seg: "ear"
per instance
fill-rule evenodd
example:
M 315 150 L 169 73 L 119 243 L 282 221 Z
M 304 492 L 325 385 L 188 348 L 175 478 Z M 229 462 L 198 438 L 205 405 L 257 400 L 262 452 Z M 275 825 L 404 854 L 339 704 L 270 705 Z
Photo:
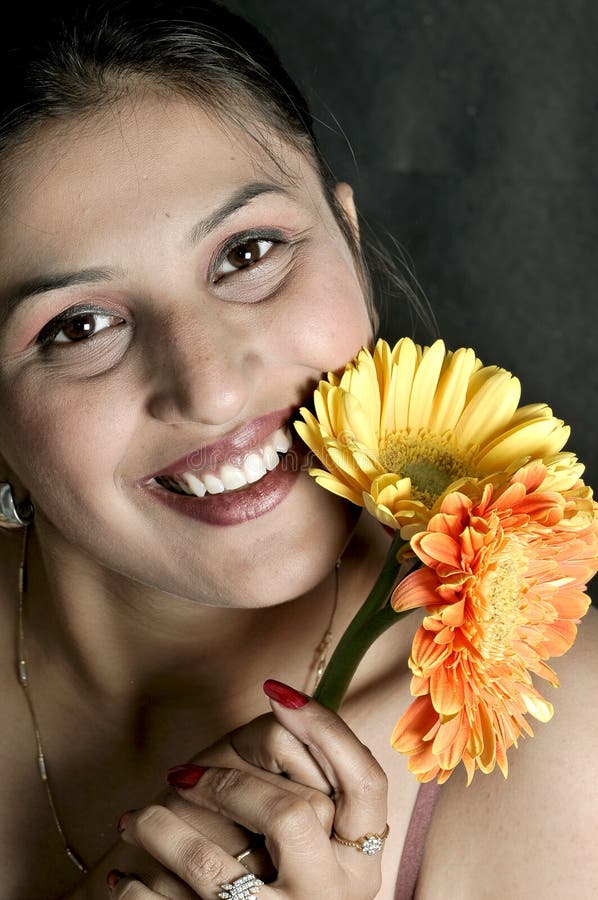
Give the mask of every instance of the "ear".
M 30 496 L 27 488 L 23 484 L 15 473 L 11 469 L 0 455 L 0 483 L 6 482 L 10 483 L 13 490 L 13 494 L 17 505 L 23 502 Z
M 334 189 L 336 198 L 342 207 L 350 223 L 356 238 L 359 242 L 359 228 L 357 212 L 354 201 L 353 190 L 351 186 L 345 182 L 338 182 Z

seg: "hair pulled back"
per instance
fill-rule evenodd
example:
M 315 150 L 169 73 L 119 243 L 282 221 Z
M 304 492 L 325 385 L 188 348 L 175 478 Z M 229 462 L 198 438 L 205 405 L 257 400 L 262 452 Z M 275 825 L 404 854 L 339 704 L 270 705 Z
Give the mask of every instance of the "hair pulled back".
M 138 89 L 171 91 L 197 102 L 216 115 L 237 125 L 280 165 L 279 159 L 268 148 L 263 125 L 301 151 L 310 160 L 320 180 L 324 195 L 354 256 L 370 311 L 373 316 L 372 282 L 363 249 L 334 192 L 335 179 L 320 150 L 307 101 L 264 36 L 249 23 L 212 0 L 104 0 L 84 6 L 75 5 L 71 0 L 57 0 L 32 14 L 29 9 L 16 10 L 10 26 L 5 18 L 0 41 L 0 173 L 4 162 L 14 163 L 19 147 L 33 138 L 40 126 L 50 120 L 65 120 L 94 115 Z M 369 243 L 368 249 L 376 258 L 376 266 L 393 294 L 408 298 L 421 313 L 421 303 L 386 251 L 378 243 Z
M 281 63 L 271 44 L 252 25 L 211 0 L 184 3 L 171 0 L 106 0 L 78 8 L 68 2 L 48 4 L 43 10 L 2 29 L 2 85 L 0 107 L 0 157 L 9 154 L 34 134 L 39 125 L 51 119 L 65 119 L 95 114 L 138 88 L 163 89 L 188 97 L 241 127 L 268 152 L 262 135 L 251 127 L 257 121 L 265 124 L 312 159 L 329 203 L 354 251 L 350 228 L 333 197 L 334 179 L 321 154 L 306 100 Z

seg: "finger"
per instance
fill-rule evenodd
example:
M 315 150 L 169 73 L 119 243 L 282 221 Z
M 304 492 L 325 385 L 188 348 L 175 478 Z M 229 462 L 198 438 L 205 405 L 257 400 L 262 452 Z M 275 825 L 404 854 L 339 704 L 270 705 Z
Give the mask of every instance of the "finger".
M 325 794 L 330 794 L 332 787 L 319 766 L 300 740 L 280 724 L 270 712 L 253 720 L 230 734 L 231 745 L 240 757 L 257 768 L 277 774 L 285 774 L 292 781 L 315 789 Z M 220 760 L 213 763 L 221 766 L 230 764 Z M 239 768 L 238 762 L 231 762 L 230 767 Z
M 265 771 L 239 757 L 238 753 L 230 752 L 227 757 L 237 762 L 223 762 L 224 754 L 219 753 L 219 762 L 212 762 L 210 768 L 240 769 L 275 785 L 280 784 L 286 790 L 298 795 L 311 804 L 324 830 L 329 834 L 334 820 L 335 806 L 329 795 L 333 790 L 326 780 L 321 778 L 325 785 L 326 792 L 291 781 L 289 777 Z M 204 809 L 200 830 L 209 838 L 218 838 L 218 843 L 230 852 L 243 832 L 235 823 L 224 820 L 219 816 Z M 193 825 L 197 813 L 193 807 L 186 808 L 170 799 L 166 799 L 164 804 Z M 198 759 L 206 759 L 203 753 L 193 758 L 195 762 L 181 766 L 176 766 L 169 772 L 169 779 L 178 771 L 185 771 L 189 765 L 196 768 Z M 302 746 L 302 754 L 309 756 L 308 751 Z M 203 762 L 199 768 L 205 768 L 208 762 Z M 172 787 L 178 787 L 173 778 Z M 277 724 L 278 729 L 285 731 L 282 726 Z
M 168 870 L 172 872 L 201 897 L 217 897 L 220 886 L 249 873 L 247 869 L 218 845 L 163 806 L 153 805 L 128 813 L 121 821 L 122 839 L 128 843 L 142 848 Z M 260 895 L 260 900 L 269 900 L 267 892 Z M 147 899 L 161 896 L 153 893 L 147 895 Z M 146 900 L 145 895 L 139 894 L 139 900 Z
M 242 850 L 251 843 L 252 837 L 246 830 L 236 823 L 224 818 L 211 810 L 203 809 L 199 812 L 195 805 L 188 802 L 178 794 L 171 792 L 159 802 L 188 824 L 197 829 L 210 840 L 214 840 L 233 856 Z
M 108 887 L 111 900 L 164 900 L 165 895 L 157 893 L 142 883 L 139 879 L 132 875 L 128 875 L 117 870 L 113 870 L 108 874 L 107 881 Z
M 192 827 L 199 829 L 202 835 L 217 843 L 228 853 L 236 859 L 243 854 L 243 865 L 254 874 L 267 881 L 272 880 L 276 877 L 276 870 L 263 843 L 263 836 L 249 832 L 243 827 L 211 810 L 204 808 L 198 810 L 197 806 L 174 792 L 164 800 L 164 805 Z M 198 821 L 198 812 L 202 818 Z M 143 874 L 143 869 L 138 870 Z
M 383 833 L 387 819 L 387 779 L 383 770 L 371 752 L 340 717 L 305 695 L 278 682 L 268 681 L 263 687 L 270 698 L 274 713 L 281 724 L 305 744 L 320 766 L 334 788 L 336 808 L 334 828 L 341 834 L 354 840 L 366 833 Z M 340 852 L 350 850 L 353 856 L 347 855 L 348 860 L 368 856 L 338 844 Z
M 130 873 L 126 874 L 117 870 L 111 870 L 106 881 L 111 888 L 122 879 L 127 878 L 131 881 L 139 883 L 146 888 L 150 889 L 160 897 L 165 897 L 169 900 L 197 900 L 197 894 L 187 885 L 173 873 L 167 870 L 148 854 L 144 853 L 148 863 L 136 867 L 134 875 Z
M 329 832 L 323 829 L 311 804 L 301 796 L 263 778 L 255 776 L 244 770 L 219 768 L 211 768 L 201 771 L 199 767 L 186 767 L 193 776 L 193 785 L 177 787 L 189 801 L 216 811 L 255 832 L 264 834 L 267 848 L 280 877 L 296 883 L 304 881 L 306 865 L 317 871 L 336 869 L 336 860 L 329 838 Z

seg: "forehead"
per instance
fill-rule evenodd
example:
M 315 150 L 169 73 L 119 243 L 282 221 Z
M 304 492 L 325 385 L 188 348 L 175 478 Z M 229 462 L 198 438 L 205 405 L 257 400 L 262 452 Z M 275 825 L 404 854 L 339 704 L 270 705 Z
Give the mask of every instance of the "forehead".
M 180 96 L 149 96 L 131 98 L 84 120 L 49 123 L 41 127 L 35 137 L 12 162 L 0 222 L 0 254 L 4 261 L 31 254 L 37 262 L 60 251 L 62 262 L 70 241 L 75 241 L 77 254 L 85 253 L 85 241 L 119 240 L 119 225 L 128 226 L 148 215 L 182 219 L 209 210 L 227 194 L 249 181 L 268 180 L 285 185 L 318 203 L 321 199 L 317 176 L 306 157 L 276 134 L 252 122 L 250 133 L 226 119 L 226 109 L 222 118 Z

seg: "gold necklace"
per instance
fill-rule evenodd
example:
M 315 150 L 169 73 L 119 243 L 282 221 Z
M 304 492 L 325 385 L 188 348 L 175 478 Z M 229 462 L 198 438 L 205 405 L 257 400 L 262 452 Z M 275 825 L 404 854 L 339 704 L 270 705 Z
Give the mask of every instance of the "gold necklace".
M 67 856 L 80 873 L 85 874 L 89 871 L 85 864 L 69 844 L 58 815 L 52 789 L 50 784 L 44 751 L 39 727 L 31 695 L 25 653 L 24 610 L 24 595 L 27 589 L 26 562 L 29 529 L 27 524 L 24 530 L 19 575 L 18 631 L 17 638 L 17 673 L 19 682 L 22 686 L 31 717 L 37 748 L 37 765 L 40 777 L 46 793 L 50 810 Z
M 335 580 L 333 605 L 329 621 L 320 641 L 314 650 L 313 658 L 308 669 L 306 683 L 304 691 L 313 694 L 321 678 L 325 668 L 327 660 L 327 653 L 332 637 L 333 631 L 332 631 L 335 614 L 337 609 L 339 594 L 340 568 L 341 559 L 340 556 L 335 563 L 334 576 Z M 314 677 L 316 678 L 310 692 L 309 689 L 310 671 L 315 668 Z
M 19 597 L 18 608 L 17 647 L 17 676 L 24 693 L 30 714 L 35 737 L 37 752 L 37 768 L 46 793 L 48 803 L 55 825 L 68 858 L 81 874 L 87 874 L 88 869 L 82 859 L 70 845 L 67 839 L 57 811 L 55 800 L 49 779 L 47 765 L 37 718 L 31 695 L 25 650 L 24 605 L 24 597 L 27 591 L 27 573 L 26 568 L 29 528 L 27 524 L 24 530 L 18 580 L 18 593 Z M 326 630 L 314 651 L 313 659 L 308 669 L 307 682 L 309 682 L 311 670 L 315 667 L 315 682 L 311 691 L 317 686 L 325 667 L 328 647 L 332 638 L 332 628 L 338 602 L 340 558 L 335 563 L 335 583 L 333 608 Z

